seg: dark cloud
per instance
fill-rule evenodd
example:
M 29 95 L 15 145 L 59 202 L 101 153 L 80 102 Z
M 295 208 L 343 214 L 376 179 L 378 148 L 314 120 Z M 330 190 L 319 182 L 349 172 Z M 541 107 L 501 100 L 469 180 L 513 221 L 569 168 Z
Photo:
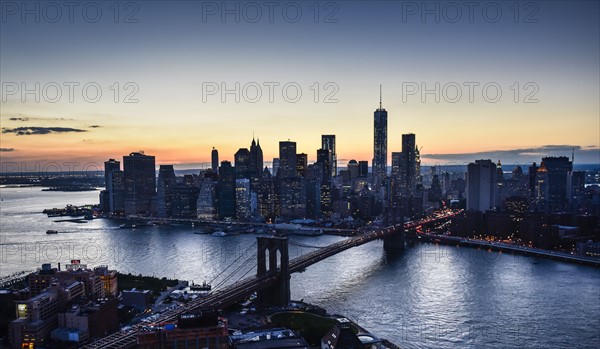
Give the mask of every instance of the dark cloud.
M 507 150 L 496 150 L 481 152 L 450 154 L 421 154 L 422 158 L 426 158 L 436 160 L 448 161 L 471 162 L 477 159 L 489 159 L 511 162 L 540 161 L 542 157 L 549 156 L 566 156 L 570 157 L 574 150 L 576 162 L 578 160 L 588 163 L 595 163 L 599 157 L 600 151 L 598 147 L 591 148 L 574 145 L 546 145 L 538 147 L 513 149 Z
M 99 125 L 90 125 L 89 128 L 100 128 L 103 126 Z
M 87 132 L 86 130 L 64 127 L 18 127 L 16 128 L 3 128 L 1 133 L 13 133 L 19 136 L 22 135 L 42 135 L 54 133 L 60 133 L 83 132 Z
M 51 118 L 43 117 L 30 117 L 25 116 L 21 117 L 11 117 L 7 120 L 14 121 L 20 121 L 24 122 L 31 121 L 73 121 L 74 119 L 69 118 L 53 117 L 55 118 L 49 117 Z
M 12 152 L 16 150 L 13 148 L 0 148 L 0 152 Z

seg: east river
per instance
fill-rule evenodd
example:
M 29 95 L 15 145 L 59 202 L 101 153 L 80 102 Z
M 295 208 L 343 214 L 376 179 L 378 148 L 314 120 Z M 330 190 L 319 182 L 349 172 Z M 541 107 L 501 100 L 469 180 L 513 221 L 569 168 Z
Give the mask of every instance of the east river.
M 375 241 L 339 254 L 309 267 L 305 272 L 292 275 L 292 298 L 320 306 L 332 313 L 346 316 L 377 335 L 388 339 L 405 348 L 600 348 L 600 269 L 557 261 L 469 248 L 430 244 L 417 244 L 399 253 L 389 254 L 384 251 L 381 241 Z M 40 212 L 46 208 L 97 203 L 99 192 L 44 192 L 39 188 L 0 188 L 0 278 L 23 270 L 35 270 L 43 263 L 64 264 L 75 258 L 91 267 L 104 264 L 121 272 L 140 274 L 219 284 L 229 272 L 238 269 L 228 283 L 255 272 L 256 235 L 249 234 L 221 237 L 204 234 L 201 227 L 179 226 L 155 226 L 121 230 L 117 221 L 98 219 L 84 223 L 58 222 Z M 290 237 L 290 259 L 311 250 L 308 246 L 323 246 L 344 238 L 324 235 L 317 237 Z M 50 229 L 60 231 L 55 235 L 45 234 Z

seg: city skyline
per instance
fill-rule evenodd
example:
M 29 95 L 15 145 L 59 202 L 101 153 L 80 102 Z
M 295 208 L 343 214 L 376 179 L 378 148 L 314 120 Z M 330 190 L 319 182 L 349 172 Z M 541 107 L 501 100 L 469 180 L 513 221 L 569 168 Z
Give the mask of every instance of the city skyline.
M 71 161 L 100 163 L 110 157 L 142 149 L 158 157 L 161 163 L 188 164 L 209 162 L 212 146 L 218 147 L 222 159 L 233 160 L 238 140 L 254 133 L 261 138 L 266 160 L 277 156 L 277 143 L 288 138 L 298 142 L 298 151 L 313 155 L 322 134 L 336 134 L 338 160 L 363 159 L 371 161 L 372 111 L 377 107 L 377 87 L 383 84 L 383 104 L 389 112 L 388 164 L 391 152 L 401 150 L 401 133 L 419 133 L 423 163 L 468 162 L 483 157 L 510 163 L 528 163 L 542 155 L 569 156 L 575 147 L 575 163 L 600 164 L 598 85 L 599 65 L 598 2 L 545 2 L 532 9 L 521 5 L 519 18 L 506 4 L 497 22 L 477 11 L 471 21 L 465 11 L 455 24 L 444 12 L 422 18 L 404 3 L 382 3 L 344 2 L 327 9 L 322 3 L 317 24 L 313 19 L 314 11 L 305 6 L 302 19 L 294 23 L 276 16 L 272 22 L 265 18 L 253 24 L 244 16 L 236 23 L 234 16 L 211 15 L 200 2 L 188 2 L 164 12 L 159 2 L 137 4 L 137 11 L 123 8 L 116 24 L 109 9 L 104 7 L 104 16 L 94 23 L 76 15 L 72 22 L 65 16 L 52 23 L 45 14 L 32 26 L 33 16 L 22 18 L 7 11 L 0 36 L 3 54 L 0 69 L 3 84 L 1 152 L 3 162 Z M 99 101 L 92 104 L 94 85 L 84 100 L 81 89 L 88 83 L 96 83 L 103 95 Z M 294 103 L 294 88 L 283 98 L 282 88 L 288 83 L 299 85 L 303 96 Z M 237 82 L 246 93 L 236 104 L 235 95 L 222 95 L 223 89 L 233 89 Z M 39 104 L 23 90 L 35 88 L 40 83 Z M 68 102 L 68 83 L 75 82 L 73 103 Z M 268 101 L 269 83 L 276 83 L 273 102 Z M 263 96 L 256 104 L 252 99 L 258 84 Z M 493 103 L 495 87 L 499 87 L 503 98 Z M 468 100 L 469 83 L 475 83 L 472 103 Z M 463 94 L 458 103 L 453 100 L 457 85 Z M 128 23 L 124 17 L 133 11 L 136 22 Z M 54 104 L 56 84 L 63 96 Z M 484 97 L 481 89 L 490 82 L 492 87 Z M 439 85 L 438 97 L 425 91 L 435 89 Z
M 0 0 L 0 291 L 0 348 L 179 348 L 203 345 L 208 348 L 463 348 L 600 347 L 600 123 L 600 0 L 412 1 L 408 0 L 214 1 L 194 0 L 100 1 Z

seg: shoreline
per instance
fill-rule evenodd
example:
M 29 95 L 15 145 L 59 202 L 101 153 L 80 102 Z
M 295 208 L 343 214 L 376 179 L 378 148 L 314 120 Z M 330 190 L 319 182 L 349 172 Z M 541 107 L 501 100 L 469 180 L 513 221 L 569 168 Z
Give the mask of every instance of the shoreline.
M 555 260 L 576 264 L 580 264 L 600 268 L 600 259 L 595 259 L 587 257 L 567 254 L 562 252 L 514 245 L 509 245 L 505 243 L 497 242 L 491 242 L 453 236 L 441 235 L 426 233 L 416 234 L 412 233 L 410 237 L 412 239 L 419 240 L 430 243 L 440 243 L 446 245 L 459 245 L 465 247 L 481 249 L 485 248 L 492 251 L 503 252 L 510 252 L 523 255 Z

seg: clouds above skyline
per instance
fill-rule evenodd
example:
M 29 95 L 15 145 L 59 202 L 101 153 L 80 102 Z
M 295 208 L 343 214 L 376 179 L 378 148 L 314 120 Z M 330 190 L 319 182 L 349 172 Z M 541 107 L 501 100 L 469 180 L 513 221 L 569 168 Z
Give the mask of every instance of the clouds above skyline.
M 29 135 L 43 135 L 57 133 L 68 133 L 87 132 L 87 130 L 65 127 L 37 127 L 33 126 L 31 127 L 4 128 L 2 128 L 2 134 L 10 133 L 14 134 L 18 136 Z
M 71 121 L 75 119 L 70 118 L 50 117 L 11 117 L 7 120 L 14 121 L 19 121 L 23 122 L 32 121 Z
M 576 162 L 592 164 L 600 163 L 600 148 L 593 146 L 565 145 L 544 145 L 538 147 L 522 148 L 503 150 L 494 150 L 478 152 L 452 153 L 422 154 L 422 158 L 430 159 L 435 161 L 452 162 L 471 162 L 478 159 L 490 159 L 494 161 L 500 160 L 501 162 L 514 164 L 534 161 L 539 162 L 543 157 L 550 156 L 566 156 L 570 158 L 574 153 Z

